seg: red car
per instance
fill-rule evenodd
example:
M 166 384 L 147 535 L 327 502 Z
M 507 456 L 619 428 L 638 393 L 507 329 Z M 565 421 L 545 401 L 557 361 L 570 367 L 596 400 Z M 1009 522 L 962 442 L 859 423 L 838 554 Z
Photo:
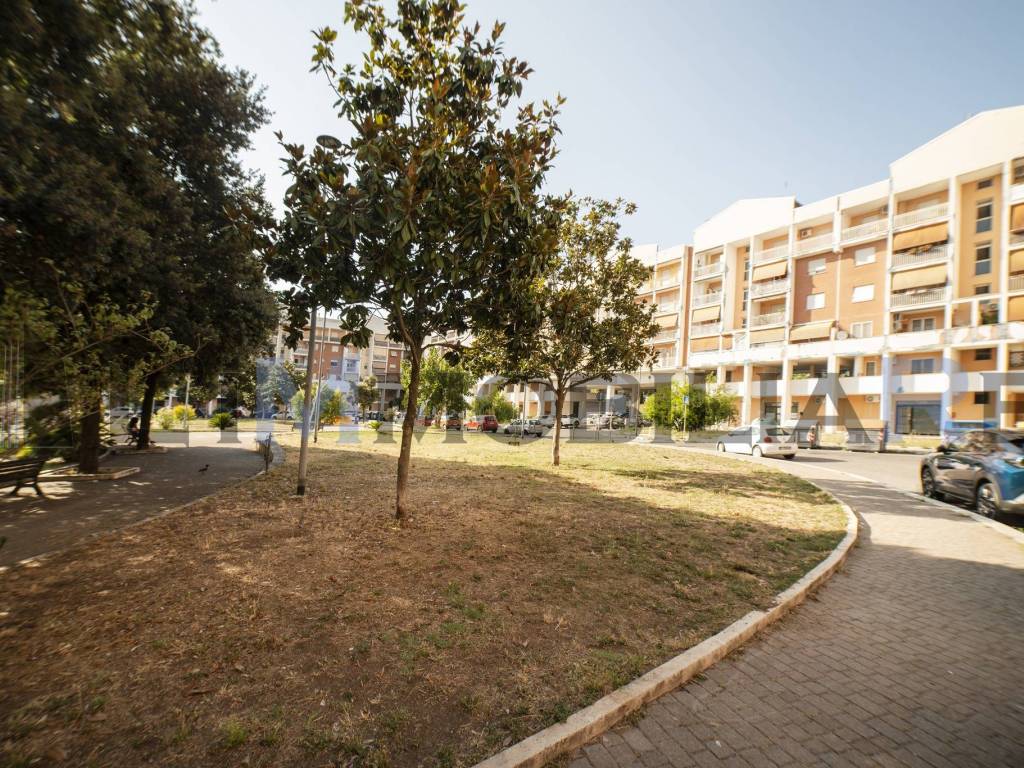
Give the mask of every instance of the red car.
M 457 430 L 461 430 L 462 426 L 462 423 L 460 418 L 456 416 L 449 416 L 446 420 L 445 425 L 445 429 L 448 430 L 453 429 Z
M 472 416 L 466 423 L 466 428 L 476 430 L 482 432 L 490 432 L 497 433 L 499 426 L 498 421 L 494 415 Z

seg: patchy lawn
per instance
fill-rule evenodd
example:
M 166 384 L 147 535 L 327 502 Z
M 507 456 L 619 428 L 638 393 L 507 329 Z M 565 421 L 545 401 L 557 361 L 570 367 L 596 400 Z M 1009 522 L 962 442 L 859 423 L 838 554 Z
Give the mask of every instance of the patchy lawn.
M 392 522 L 395 443 L 321 444 L 311 453 L 309 496 L 293 498 L 297 453 L 270 475 L 164 518 L 92 542 L 38 567 L 0 575 L 0 764 L 141 765 L 466 765 L 562 718 L 767 602 L 829 553 L 842 536 L 845 521 L 839 507 L 799 478 L 703 454 L 623 444 L 565 444 L 561 468 L 548 467 L 549 440 L 517 448 L 482 436 L 426 434 L 415 447 L 411 489 L 415 517 L 402 529 Z M 295 525 L 303 507 L 306 525 Z

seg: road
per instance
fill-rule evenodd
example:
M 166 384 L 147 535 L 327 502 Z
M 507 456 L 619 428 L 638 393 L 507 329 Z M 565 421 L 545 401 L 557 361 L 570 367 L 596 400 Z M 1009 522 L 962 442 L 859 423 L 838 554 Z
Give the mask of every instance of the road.
M 861 519 L 860 539 L 843 570 L 794 613 L 695 680 L 649 705 L 637 722 L 609 732 L 574 755 L 569 768 L 609 768 L 677 766 L 923 766 L 927 768 L 1024 765 L 1024 567 L 1024 545 L 986 522 L 908 496 L 898 489 L 913 490 L 918 456 L 802 451 L 795 461 L 755 460 L 810 479 L 849 504 Z
M 119 480 L 91 482 L 46 482 L 41 485 L 46 498 L 38 498 L 31 489 L 24 489 L 16 496 L 10 496 L 5 488 L 0 500 L 0 535 L 8 539 L 0 551 L 0 568 L 75 544 L 92 534 L 115 530 L 195 500 L 259 471 L 264 465 L 253 445 L 254 433 L 228 433 L 224 439 L 216 432 L 190 434 L 187 446 L 184 437 L 164 433 L 158 438 L 167 444 L 168 450 L 165 454 L 119 455 L 103 462 L 103 468 L 138 466 L 142 471 Z M 206 472 L 198 471 L 208 465 Z

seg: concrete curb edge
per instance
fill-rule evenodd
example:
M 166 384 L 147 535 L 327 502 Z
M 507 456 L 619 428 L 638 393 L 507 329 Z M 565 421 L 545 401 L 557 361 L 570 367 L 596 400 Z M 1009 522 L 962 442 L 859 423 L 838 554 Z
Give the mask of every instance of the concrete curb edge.
M 842 566 L 858 538 L 858 521 L 853 509 L 811 481 L 806 481 L 828 494 L 843 510 L 847 519 L 845 536 L 825 559 L 786 590 L 776 596 L 772 607 L 765 611 L 752 611 L 716 634 L 570 716 L 566 721 L 551 726 L 478 763 L 474 768 L 536 768 L 565 753 L 581 747 L 651 701 L 677 688 L 713 665 L 798 606 Z

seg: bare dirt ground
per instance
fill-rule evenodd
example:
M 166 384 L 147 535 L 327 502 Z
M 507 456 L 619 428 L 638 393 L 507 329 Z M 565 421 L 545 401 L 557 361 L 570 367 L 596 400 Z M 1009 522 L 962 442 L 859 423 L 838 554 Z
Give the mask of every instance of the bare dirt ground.
M 560 469 L 547 466 L 549 441 L 517 448 L 488 438 L 427 435 L 415 446 L 411 490 L 416 516 L 402 528 L 392 521 L 395 444 L 320 445 L 312 453 L 308 496 L 294 498 L 295 451 L 271 474 L 152 522 L 90 541 L 34 569 L 18 568 L 0 577 L 0 724 L 0 764 L 17 765 L 393 765 L 466 765 L 552 723 L 718 630 L 791 584 L 829 552 L 843 534 L 843 513 L 826 496 L 798 478 L 703 455 L 625 445 L 566 444 Z

